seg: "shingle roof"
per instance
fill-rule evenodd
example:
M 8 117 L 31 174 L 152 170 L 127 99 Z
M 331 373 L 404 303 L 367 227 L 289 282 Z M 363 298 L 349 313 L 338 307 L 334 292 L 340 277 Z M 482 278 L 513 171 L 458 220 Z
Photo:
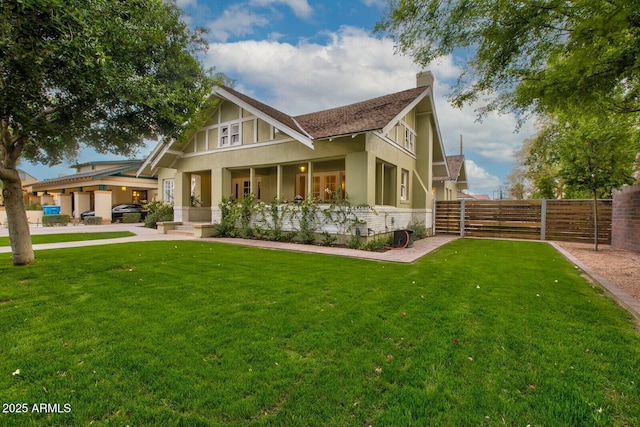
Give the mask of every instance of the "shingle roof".
M 446 158 L 451 177 L 453 180 L 457 180 L 459 178 L 464 161 L 464 155 L 454 155 L 452 156 L 447 156 Z
M 399 113 L 428 88 L 420 87 L 340 107 L 304 115 L 296 116 L 295 120 L 315 139 L 349 134 L 381 129 L 391 122 Z
M 254 99 L 239 92 L 229 87 L 223 86 L 223 89 L 251 106 L 281 123 L 295 130 L 301 129 L 292 117 L 274 108 Z
M 228 87 L 221 87 L 226 91 L 249 105 L 294 130 L 300 130 L 314 139 L 318 139 L 382 129 L 387 125 L 405 108 L 428 89 L 428 87 L 419 87 L 336 108 L 295 116 L 291 116 Z

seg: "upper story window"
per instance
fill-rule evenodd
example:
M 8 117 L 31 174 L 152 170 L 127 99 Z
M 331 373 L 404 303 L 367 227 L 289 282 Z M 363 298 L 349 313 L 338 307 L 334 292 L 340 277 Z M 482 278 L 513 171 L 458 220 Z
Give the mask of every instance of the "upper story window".
M 240 134 L 240 123 L 234 123 L 226 125 L 220 127 L 220 141 L 219 145 L 222 147 L 232 145 L 237 145 L 241 143 Z
M 413 131 L 409 128 L 405 127 L 404 147 L 411 152 L 415 152 L 415 135 Z

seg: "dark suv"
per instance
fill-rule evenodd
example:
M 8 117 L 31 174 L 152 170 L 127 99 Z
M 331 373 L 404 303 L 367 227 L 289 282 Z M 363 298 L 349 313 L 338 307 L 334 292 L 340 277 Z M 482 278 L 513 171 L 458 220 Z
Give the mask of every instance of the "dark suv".
M 140 219 L 145 220 L 146 212 L 141 204 L 126 203 L 128 204 L 123 204 L 115 205 L 112 209 L 112 222 L 122 222 L 124 213 L 140 213 Z M 81 219 L 84 219 L 86 217 L 91 217 L 95 216 L 95 210 L 85 211 L 86 212 L 81 213 Z
M 144 221 L 146 214 L 142 205 L 138 204 L 121 204 L 112 208 L 112 222 L 122 222 L 124 213 L 140 213 L 140 219 Z

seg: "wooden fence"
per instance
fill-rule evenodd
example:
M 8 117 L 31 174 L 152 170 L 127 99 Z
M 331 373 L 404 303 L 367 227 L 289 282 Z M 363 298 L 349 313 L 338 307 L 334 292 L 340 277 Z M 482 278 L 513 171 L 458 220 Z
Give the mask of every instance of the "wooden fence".
M 508 200 L 462 200 L 460 201 L 437 201 L 436 206 L 436 234 L 457 234 L 463 236 L 512 238 L 540 240 L 553 240 L 594 242 L 594 200 L 524 200 L 520 201 Z M 611 244 L 612 200 L 598 200 L 598 242 L 606 244 Z

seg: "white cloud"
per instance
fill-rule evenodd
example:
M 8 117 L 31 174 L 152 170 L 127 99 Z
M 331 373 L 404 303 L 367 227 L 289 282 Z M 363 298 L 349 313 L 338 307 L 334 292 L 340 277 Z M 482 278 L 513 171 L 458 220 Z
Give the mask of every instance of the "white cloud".
M 237 4 L 231 6 L 223 12 L 221 16 L 207 25 L 210 31 L 209 34 L 211 38 L 218 41 L 225 42 L 232 36 L 245 36 L 253 33 L 254 27 L 262 27 L 266 26 L 271 22 L 264 16 L 253 13 L 249 11 L 243 5 Z
M 179 7 L 183 9 L 187 7 L 192 6 L 194 7 L 197 6 L 197 0 L 176 0 L 176 5 Z
M 388 6 L 388 1 L 386 0 L 362 0 L 362 3 L 369 7 L 376 7 L 382 9 L 383 9 Z
M 290 7 L 296 16 L 303 18 L 308 18 L 312 15 L 313 11 L 312 7 L 308 4 L 307 0 L 250 0 L 250 5 L 261 6 L 270 6 L 274 4 L 283 4 Z
M 491 174 L 472 160 L 467 159 L 465 162 L 468 182 L 470 183 L 471 190 L 473 194 L 487 194 L 491 197 L 493 196 L 493 192 L 497 190 L 501 184 L 500 178 Z
M 210 43 L 206 66 L 211 66 L 235 79 L 239 90 L 289 114 L 296 115 L 339 106 L 415 87 L 415 74 L 421 70 L 409 57 L 395 55 L 393 42 L 387 39 L 377 39 L 361 28 L 343 27 L 336 32 L 324 33 L 325 43 L 302 40 L 295 44 L 271 40 L 249 40 L 232 43 Z M 483 164 L 502 164 L 502 169 L 508 168 L 513 152 L 529 134 L 525 131 L 514 133 L 516 122 L 512 115 L 491 115 L 481 123 L 477 123 L 474 108 L 454 109 L 445 99 L 450 87 L 460 72 L 451 57 L 442 57 L 429 66 L 435 77 L 434 95 L 441 133 L 447 154 L 459 154 L 459 137 L 463 134 L 465 155 Z M 474 175 L 470 176 L 471 191 L 492 193 L 500 183 L 500 178 L 471 162 Z

